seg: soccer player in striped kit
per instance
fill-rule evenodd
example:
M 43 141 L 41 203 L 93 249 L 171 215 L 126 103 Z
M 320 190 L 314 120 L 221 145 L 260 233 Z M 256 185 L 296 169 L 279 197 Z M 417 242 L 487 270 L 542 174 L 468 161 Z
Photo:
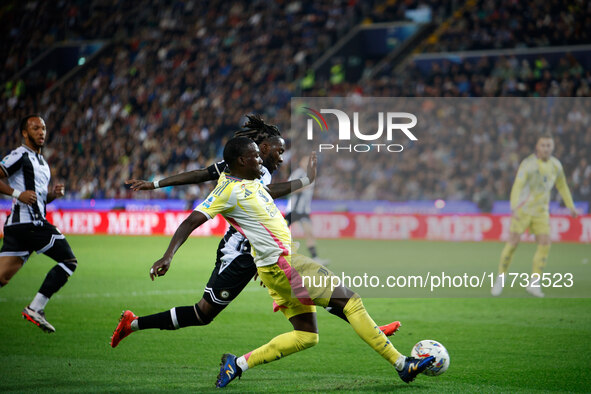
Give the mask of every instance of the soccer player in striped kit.
M 44 254 L 58 262 L 48 273 L 39 290 L 31 302 L 22 312 L 22 317 L 49 333 L 55 332 L 55 328 L 47 321 L 44 311 L 49 300 L 67 281 L 77 267 L 77 260 L 63 234 L 46 220 L 46 205 L 55 199 L 64 196 L 64 184 L 56 184 L 49 192 L 50 169 L 41 152 L 47 137 L 46 123 L 40 115 L 30 115 L 21 120 L 20 129 L 24 143 L 9 154 L 0 162 L 0 193 L 13 197 L 12 208 L 4 227 L 4 239 L 0 254 L 0 287 L 6 286 L 28 259 L 33 251 Z

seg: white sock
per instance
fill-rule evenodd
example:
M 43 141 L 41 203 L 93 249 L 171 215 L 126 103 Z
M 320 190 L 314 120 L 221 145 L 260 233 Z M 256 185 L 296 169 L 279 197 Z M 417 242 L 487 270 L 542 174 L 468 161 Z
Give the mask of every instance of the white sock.
M 248 365 L 248 364 L 244 356 L 242 356 L 238 358 L 237 357 L 236 362 L 237 366 L 244 372 L 245 371 L 249 368 Z
M 401 354 L 395 362 L 395 366 L 398 371 L 402 371 L 404 368 L 404 367 L 406 360 L 406 356 L 405 356 Z
M 33 300 L 30 304 L 30 308 L 36 311 L 44 310 L 44 309 L 47 304 L 49 300 L 49 298 L 40 293 L 37 293 Z
M 132 331 L 137 331 L 139 328 L 138 323 L 138 319 L 133 320 L 130 324 L 130 328 L 131 326 Z

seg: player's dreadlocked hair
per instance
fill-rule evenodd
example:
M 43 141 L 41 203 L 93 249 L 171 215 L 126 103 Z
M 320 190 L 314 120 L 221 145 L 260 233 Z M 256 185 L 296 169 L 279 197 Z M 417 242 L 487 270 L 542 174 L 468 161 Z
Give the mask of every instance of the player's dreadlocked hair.
M 281 137 L 279 130 L 276 125 L 269 125 L 265 123 L 259 114 L 255 114 L 253 115 L 247 115 L 248 120 L 243 126 L 243 130 L 236 131 L 234 135 L 236 137 L 247 137 L 254 141 L 257 145 L 268 139 L 272 137 Z

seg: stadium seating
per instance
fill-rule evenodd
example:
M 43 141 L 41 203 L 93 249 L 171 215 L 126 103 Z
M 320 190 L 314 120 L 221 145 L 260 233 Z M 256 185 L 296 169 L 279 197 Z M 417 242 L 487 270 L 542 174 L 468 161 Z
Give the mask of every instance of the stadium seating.
M 130 192 L 122 182 L 130 176 L 149 179 L 205 166 L 220 156 L 225 138 L 241 124 L 245 113 L 258 112 L 275 123 L 289 136 L 290 98 L 299 93 L 297 80 L 305 75 L 312 61 L 324 53 L 341 35 L 357 23 L 396 18 L 410 2 L 300 2 L 288 3 L 239 1 L 230 3 L 215 0 L 206 10 L 203 2 L 182 3 L 154 0 L 151 7 L 135 8 L 127 3 L 93 2 L 87 5 L 62 2 L 30 9 L 31 19 L 39 23 L 38 33 L 31 35 L 26 24 L 2 27 L 15 41 L 2 52 L 5 68 L 3 80 L 51 43 L 61 39 L 115 37 L 113 44 L 95 61 L 48 96 L 38 90 L 52 82 L 50 77 L 25 94 L 17 90 L 15 80 L 4 92 L 0 105 L 0 146 L 11 147 L 18 144 L 17 119 L 31 112 L 40 112 L 47 118 L 50 136 L 45 153 L 57 179 L 66 182 L 70 198 L 131 198 L 168 197 L 191 199 L 205 196 L 210 186 L 162 190 L 150 194 Z M 319 79 L 305 94 L 309 96 L 343 95 L 428 97 L 447 96 L 590 96 L 591 66 L 566 53 L 557 60 L 542 51 L 533 59 L 521 59 L 517 56 L 482 56 L 476 60 L 456 59 L 430 63 L 427 67 L 411 60 L 400 73 L 386 68 L 360 86 L 344 82 L 335 86 Z M 442 162 L 423 160 L 401 164 L 391 176 L 396 193 L 384 188 L 384 178 L 375 179 L 370 188 L 379 199 L 470 199 L 487 194 L 505 200 L 518 162 L 530 149 L 518 133 L 502 136 L 511 165 L 499 169 L 495 155 L 478 144 L 471 150 L 451 152 L 447 159 L 463 164 L 436 182 L 434 175 Z M 555 1 L 537 11 L 521 15 L 515 1 L 479 2 L 453 20 L 436 41 L 425 47 L 425 51 L 462 50 L 590 43 L 584 29 L 566 33 L 567 26 L 578 26 L 581 15 L 588 15 L 589 9 L 582 9 L 579 1 L 552 17 L 575 21 L 570 25 L 558 22 L 558 31 L 566 35 L 561 41 L 547 34 L 547 41 L 532 38 L 548 33 L 545 15 L 560 4 Z M 565 133 L 558 136 L 556 155 L 562 158 L 575 198 L 589 199 L 588 165 L 581 160 L 590 156 L 588 150 L 580 149 L 575 157 L 567 157 L 573 146 L 591 146 L 589 133 L 580 128 L 574 137 Z M 440 146 L 419 146 L 420 157 L 443 157 Z M 513 21 L 502 35 L 489 37 L 500 17 Z M 97 10 L 113 16 L 101 25 L 94 16 Z M 424 174 L 408 183 L 402 181 L 418 170 Z M 49 19 L 51 15 L 64 23 L 57 30 Z M 478 33 L 467 38 L 461 32 L 468 27 Z M 336 198 L 327 191 L 318 191 L 320 198 Z M 119 17 L 137 9 L 132 20 Z M 277 176 L 284 179 L 289 171 L 285 167 Z M 477 163 L 485 163 L 486 171 L 479 171 Z M 450 136 L 441 134 L 442 142 Z

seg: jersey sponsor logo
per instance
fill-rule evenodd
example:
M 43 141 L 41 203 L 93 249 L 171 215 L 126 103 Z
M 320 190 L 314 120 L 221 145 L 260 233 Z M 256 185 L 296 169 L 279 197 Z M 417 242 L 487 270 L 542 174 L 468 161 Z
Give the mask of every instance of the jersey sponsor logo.
M 270 202 L 269 201 L 269 200 L 262 191 L 263 190 L 259 190 L 258 193 L 259 197 L 266 203 Z
M 265 208 L 266 211 L 270 217 L 274 217 L 277 215 L 278 211 L 277 207 L 273 204 L 267 204 Z

